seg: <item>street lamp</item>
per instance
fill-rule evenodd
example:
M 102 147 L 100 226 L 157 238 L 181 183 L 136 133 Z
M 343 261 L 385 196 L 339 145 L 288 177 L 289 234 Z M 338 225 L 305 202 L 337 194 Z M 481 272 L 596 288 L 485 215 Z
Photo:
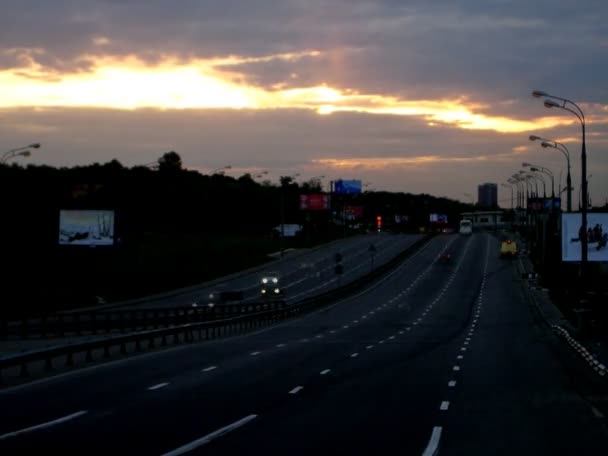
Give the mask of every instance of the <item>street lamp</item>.
M 582 215 L 581 233 L 586 233 L 581 238 L 581 260 L 580 275 L 583 286 L 586 278 L 588 258 L 588 239 L 586 235 L 587 229 L 588 195 L 587 183 L 586 142 L 585 135 L 586 123 L 584 114 L 582 110 L 577 104 L 570 100 L 564 98 L 549 94 L 543 91 L 536 90 L 532 92 L 532 96 L 537 98 L 542 97 L 546 97 L 543 105 L 547 108 L 561 108 L 575 115 L 581 123 L 582 134 L 581 160 L 582 204 L 581 216 Z M 573 108 L 569 107 L 570 104 Z
M 18 156 L 30 157 L 31 151 L 28 149 L 36 149 L 41 147 L 40 143 L 34 143 L 32 144 L 12 149 L 5 152 L 0 159 L 0 164 L 5 164 L 9 160 Z
M 570 168 L 571 170 L 570 159 L 570 154 L 568 148 L 563 144 L 550 139 L 548 139 L 533 135 L 530 135 L 529 138 L 532 142 L 537 140 L 541 141 L 541 146 L 545 148 L 549 147 L 554 148 L 562 152 L 565 157 L 567 161 L 567 211 L 570 212 L 572 211 L 571 199 L 572 201 L 571 194 L 572 190 Z M 561 180 L 559 185 L 561 186 Z M 560 195 L 561 193 L 561 188 L 560 189 Z
M 550 177 L 551 181 L 552 189 L 552 198 L 556 197 L 555 196 L 554 189 L 554 176 L 552 172 L 548 168 L 542 167 L 543 166 L 523 162 L 522 166 L 531 168 L 531 171 L 540 172 L 541 172 L 545 174 Z M 546 190 L 544 196 L 546 197 Z
M 513 190 L 513 184 L 511 183 L 503 183 L 501 184 L 503 187 L 510 188 L 511 192 L 511 208 L 513 211 L 513 201 L 514 197 Z
M 232 168 L 232 166 L 230 165 L 226 165 L 226 166 L 215 169 L 211 174 L 213 175 L 218 174 L 224 174 L 223 170 L 227 170 Z
M 293 174 L 295 175 L 287 176 L 284 179 L 280 181 L 281 185 L 281 201 L 280 224 L 280 258 L 284 258 L 284 237 L 285 211 L 284 206 L 285 192 L 285 188 L 288 186 L 283 183 L 283 181 L 290 182 L 294 180 L 301 175 L 298 173 Z

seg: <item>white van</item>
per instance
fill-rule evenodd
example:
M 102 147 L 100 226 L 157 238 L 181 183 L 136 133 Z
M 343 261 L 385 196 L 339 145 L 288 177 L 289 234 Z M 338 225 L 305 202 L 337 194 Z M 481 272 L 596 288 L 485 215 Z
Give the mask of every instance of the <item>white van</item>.
M 460 234 L 469 235 L 471 235 L 473 229 L 471 220 L 465 219 L 464 219 L 460 221 L 460 231 L 459 229 Z

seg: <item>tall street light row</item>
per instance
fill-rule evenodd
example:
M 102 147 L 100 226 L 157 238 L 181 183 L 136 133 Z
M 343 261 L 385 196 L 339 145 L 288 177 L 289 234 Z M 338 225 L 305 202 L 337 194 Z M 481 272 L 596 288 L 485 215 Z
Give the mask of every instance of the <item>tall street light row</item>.
M 545 108 L 559 108 L 568 111 L 577 117 L 581 125 L 582 133 L 581 162 L 581 177 L 582 205 L 581 212 L 582 220 L 580 232 L 585 234 L 587 230 L 588 195 L 587 170 L 586 143 L 585 133 L 586 127 L 585 115 L 581 108 L 574 102 L 565 98 L 550 94 L 539 90 L 532 91 L 532 96 L 536 98 L 545 97 L 544 104 Z M 588 263 L 588 240 L 586 235 L 581 237 L 581 262 L 580 275 L 582 284 L 584 284 L 586 279 Z
M 552 198 L 556 197 L 555 196 L 554 187 L 554 177 L 552 172 L 547 168 L 537 165 L 529 163 L 524 162 L 522 165 L 524 167 L 529 167 L 531 172 L 541 172 L 545 174 L 550 177 L 551 181 L 552 189 Z M 546 188 L 544 188 L 544 197 L 546 197 Z M 543 187 L 544 185 L 544 178 L 543 180 Z
M 529 138 L 532 141 L 541 141 L 541 145 L 544 149 L 550 147 L 559 150 L 565 156 L 567 163 L 567 212 L 572 212 L 572 192 L 571 173 L 570 154 L 568 148 L 564 144 L 550 139 L 546 139 L 535 135 L 530 135 Z M 561 194 L 561 188 L 560 191 Z

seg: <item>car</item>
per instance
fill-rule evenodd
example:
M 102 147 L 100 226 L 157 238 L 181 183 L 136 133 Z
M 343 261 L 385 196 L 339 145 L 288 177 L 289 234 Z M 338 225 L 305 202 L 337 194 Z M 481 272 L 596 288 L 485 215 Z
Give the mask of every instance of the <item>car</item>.
M 438 261 L 441 263 L 450 263 L 451 261 L 451 253 L 449 252 L 443 252 L 439 254 Z
M 500 256 L 502 258 L 515 258 L 518 253 L 517 247 L 517 243 L 510 239 L 501 241 Z
M 267 299 L 277 298 L 283 296 L 284 293 L 282 287 L 281 288 L 280 275 L 276 272 L 270 271 L 262 275 L 260 279 L 260 293 L 262 298 Z

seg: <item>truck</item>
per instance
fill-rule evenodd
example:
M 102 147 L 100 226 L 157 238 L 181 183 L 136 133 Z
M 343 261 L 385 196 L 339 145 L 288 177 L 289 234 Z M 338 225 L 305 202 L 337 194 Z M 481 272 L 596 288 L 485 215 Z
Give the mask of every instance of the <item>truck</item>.
M 464 219 L 460 221 L 460 226 L 459 233 L 462 234 L 467 235 L 471 235 L 473 230 L 472 221 L 468 219 Z

